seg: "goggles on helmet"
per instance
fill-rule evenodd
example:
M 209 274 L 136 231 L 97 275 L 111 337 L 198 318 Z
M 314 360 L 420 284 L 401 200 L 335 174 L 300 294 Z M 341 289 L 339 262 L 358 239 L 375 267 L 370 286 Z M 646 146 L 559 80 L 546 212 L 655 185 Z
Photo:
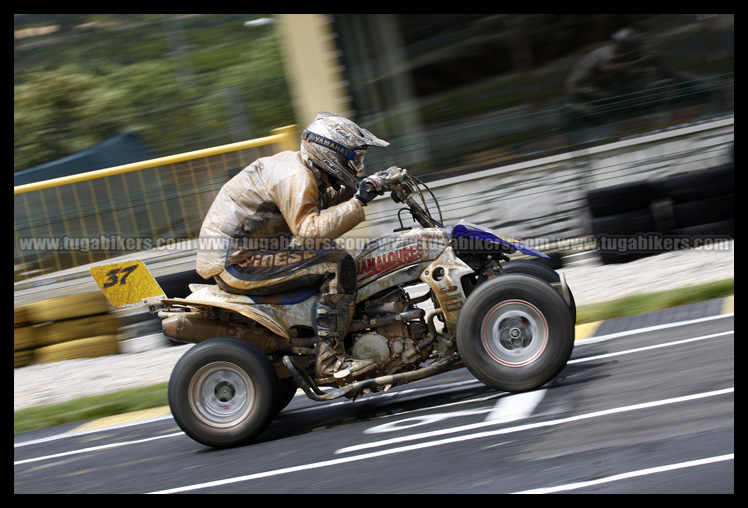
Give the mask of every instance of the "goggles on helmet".
M 363 170 L 363 160 L 368 147 L 364 146 L 356 150 L 350 149 L 341 144 L 319 135 L 308 131 L 304 131 L 301 136 L 302 140 L 318 144 L 335 152 L 347 159 L 349 167 L 355 172 L 359 172 Z

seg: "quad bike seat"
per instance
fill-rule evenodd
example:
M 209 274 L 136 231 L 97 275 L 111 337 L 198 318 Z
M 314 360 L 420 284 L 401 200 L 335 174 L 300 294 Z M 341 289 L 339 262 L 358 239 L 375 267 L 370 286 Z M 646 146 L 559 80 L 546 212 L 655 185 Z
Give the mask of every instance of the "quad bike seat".
M 307 287 L 269 295 L 246 295 L 256 303 L 270 304 L 291 305 L 303 302 L 319 292 L 319 288 L 315 287 Z
M 300 303 L 308 299 L 319 292 L 319 288 L 312 286 L 266 295 L 231 295 L 236 300 L 244 300 L 244 303 L 287 305 L 292 305 Z M 214 295 L 222 294 L 225 296 L 230 295 L 221 289 L 217 285 L 205 284 L 189 284 L 190 291 L 194 294 L 199 291 L 207 291 Z

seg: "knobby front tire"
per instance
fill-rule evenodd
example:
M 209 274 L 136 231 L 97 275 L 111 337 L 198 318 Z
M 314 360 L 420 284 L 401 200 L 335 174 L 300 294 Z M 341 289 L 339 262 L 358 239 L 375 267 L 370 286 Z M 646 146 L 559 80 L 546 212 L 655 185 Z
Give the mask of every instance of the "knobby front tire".
M 563 369 L 571 354 L 574 344 L 574 328 L 567 304 L 556 290 L 538 278 L 522 274 L 507 274 L 488 280 L 471 293 L 461 311 L 457 326 L 457 343 L 460 354 L 468 370 L 477 378 L 487 385 L 502 391 L 521 392 L 535 389 L 550 381 Z

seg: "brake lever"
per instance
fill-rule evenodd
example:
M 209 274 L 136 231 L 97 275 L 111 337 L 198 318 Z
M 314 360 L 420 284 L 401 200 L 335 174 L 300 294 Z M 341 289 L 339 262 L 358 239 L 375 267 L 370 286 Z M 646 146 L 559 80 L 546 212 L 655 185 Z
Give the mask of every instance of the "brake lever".
M 383 177 L 386 184 L 391 187 L 400 184 L 410 178 L 406 170 L 397 166 L 393 166 L 379 173 Z

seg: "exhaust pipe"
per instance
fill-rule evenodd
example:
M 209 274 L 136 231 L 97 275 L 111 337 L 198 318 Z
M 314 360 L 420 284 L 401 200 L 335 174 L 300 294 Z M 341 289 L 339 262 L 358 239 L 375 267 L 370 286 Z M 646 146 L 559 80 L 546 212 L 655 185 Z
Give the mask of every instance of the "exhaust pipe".
M 292 346 L 288 340 L 271 332 L 266 328 L 254 322 L 238 323 L 195 316 L 188 312 L 176 313 L 162 319 L 162 327 L 164 335 L 179 341 L 198 343 L 211 338 L 228 336 L 246 340 L 259 348 L 263 353 L 270 354 L 279 350 L 292 351 Z
M 344 396 L 355 397 L 367 388 L 393 386 L 413 381 L 451 370 L 462 366 L 461 358 L 456 354 L 441 358 L 427 366 L 417 370 L 358 381 L 328 392 L 323 392 L 303 369 L 299 368 L 289 356 L 283 356 L 283 362 L 286 367 L 298 385 L 309 398 L 318 401 L 325 401 L 334 399 Z

